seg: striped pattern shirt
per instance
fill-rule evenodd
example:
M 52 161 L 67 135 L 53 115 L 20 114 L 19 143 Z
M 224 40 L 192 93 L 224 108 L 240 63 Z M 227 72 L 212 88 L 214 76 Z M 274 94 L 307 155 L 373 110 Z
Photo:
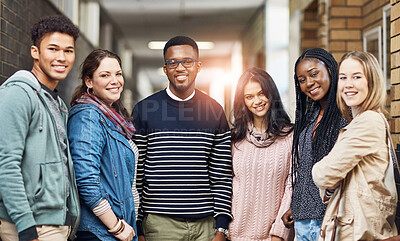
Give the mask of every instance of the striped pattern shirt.
M 217 227 L 227 227 L 231 218 L 232 166 L 231 159 L 230 130 L 222 107 L 213 99 L 200 91 L 196 91 L 195 95 L 192 99 L 182 102 L 174 100 L 163 90 L 147 98 L 136 105 L 133 112 L 134 122 L 137 131 L 134 136 L 134 140 L 139 149 L 139 158 L 137 172 L 137 185 L 141 200 L 138 220 L 141 221 L 144 213 L 162 214 L 171 217 L 190 219 L 199 219 L 211 216 L 216 217 Z

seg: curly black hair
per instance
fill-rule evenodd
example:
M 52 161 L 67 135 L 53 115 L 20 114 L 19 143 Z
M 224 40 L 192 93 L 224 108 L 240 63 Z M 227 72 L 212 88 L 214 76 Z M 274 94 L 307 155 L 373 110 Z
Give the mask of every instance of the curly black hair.
M 185 36 L 176 36 L 168 40 L 168 41 L 165 45 L 163 51 L 164 58 L 165 60 L 165 55 L 167 51 L 167 49 L 173 46 L 182 45 L 187 45 L 192 46 L 195 51 L 197 55 L 198 58 L 199 56 L 199 51 L 197 43 L 192 38 Z
M 75 42 L 79 35 L 79 29 L 74 25 L 70 19 L 62 15 L 54 15 L 52 16 L 47 16 L 43 17 L 36 23 L 32 26 L 31 33 L 31 37 L 33 45 L 39 47 L 42 40 L 45 35 L 51 33 L 58 32 L 67 34 L 73 37 Z

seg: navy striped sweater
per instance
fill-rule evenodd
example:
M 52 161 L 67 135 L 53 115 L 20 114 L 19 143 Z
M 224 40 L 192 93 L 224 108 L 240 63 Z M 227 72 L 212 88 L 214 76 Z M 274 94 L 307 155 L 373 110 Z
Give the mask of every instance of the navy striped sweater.
M 183 102 L 172 100 L 164 89 L 139 102 L 133 110 L 133 116 L 136 129 L 134 140 L 139 149 L 139 159 L 137 169 L 137 186 L 141 199 L 138 221 L 140 227 L 144 213 L 162 214 L 171 217 L 190 219 L 199 219 L 214 215 L 217 227 L 227 228 L 231 217 L 232 168 L 231 159 L 230 130 L 222 107 L 212 98 L 197 89 L 192 99 Z

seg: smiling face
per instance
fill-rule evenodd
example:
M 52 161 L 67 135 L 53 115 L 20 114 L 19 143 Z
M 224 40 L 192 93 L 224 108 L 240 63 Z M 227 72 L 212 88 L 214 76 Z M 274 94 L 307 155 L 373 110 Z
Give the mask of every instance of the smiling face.
M 250 81 L 245 85 L 244 90 L 244 102 L 249 111 L 253 114 L 253 119 L 258 121 L 262 121 L 264 117 L 267 113 L 269 109 L 270 105 L 269 99 L 268 99 L 263 91 L 261 86 L 259 82 L 255 81 Z
M 94 72 L 92 78 L 86 77 L 85 79 L 85 83 L 87 87 L 93 89 L 93 94 L 100 99 L 106 104 L 110 106 L 116 101 L 120 99 L 120 95 L 123 89 L 124 81 L 122 73 L 121 67 L 117 59 L 107 57 L 102 59 L 98 68 Z
M 44 35 L 40 43 L 40 47 L 34 46 L 31 47 L 31 55 L 34 60 L 34 65 L 32 71 L 40 82 L 52 90 L 54 90 L 60 80 L 65 79 L 72 68 L 75 60 L 75 51 L 74 47 L 75 45 L 74 38 L 70 35 L 63 33 L 55 32 Z
M 328 95 L 330 87 L 330 76 L 328 70 L 323 62 L 316 59 L 303 59 L 298 65 L 296 69 L 296 73 L 300 87 L 301 91 L 306 95 L 315 101 L 326 102 Z
M 165 64 L 163 69 L 169 80 L 169 86 L 172 93 L 182 99 L 185 99 L 193 93 L 195 86 L 195 81 L 197 74 L 201 68 L 201 62 L 197 61 L 192 67 L 186 68 L 180 62 L 176 68 L 168 68 Z M 165 55 L 165 60 L 171 60 L 173 59 L 178 60 L 182 60 L 186 58 L 190 58 L 198 60 L 197 54 L 193 47 L 189 45 L 176 45 L 168 48 Z
M 368 81 L 365 75 L 363 66 L 359 61 L 352 58 L 346 58 L 341 64 L 339 70 L 339 75 L 338 90 L 342 99 L 343 99 L 347 106 L 352 107 L 357 107 L 361 105 L 365 100 L 368 94 Z

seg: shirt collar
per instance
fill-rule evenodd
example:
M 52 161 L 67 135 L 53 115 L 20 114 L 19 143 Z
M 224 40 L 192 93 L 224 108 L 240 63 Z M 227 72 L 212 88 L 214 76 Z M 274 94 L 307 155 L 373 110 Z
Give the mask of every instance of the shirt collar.
M 41 83 L 33 72 L 31 72 L 33 75 L 38 81 L 42 89 L 44 90 L 52 96 L 52 99 L 53 97 L 56 101 L 58 98 L 58 90 L 56 89 L 55 88 L 53 92 L 51 89 L 50 89 L 45 85 Z
M 57 100 L 58 96 L 58 92 L 57 89 L 53 89 L 55 90 L 53 91 L 46 86 L 39 82 L 41 86 L 41 88 L 47 92 L 49 95 L 50 93 L 50 97 L 51 95 L 53 99 Z
M 175 100 L 178 101 L 187 101 L 193 98 L 195 94 L 195 89 L 191 95 L 184 99 L 182 99 L 177 96 L 173 94 L 169 87 L 169 84 L 166 89 L 166 91 L 169 96 L 170 97 Z

